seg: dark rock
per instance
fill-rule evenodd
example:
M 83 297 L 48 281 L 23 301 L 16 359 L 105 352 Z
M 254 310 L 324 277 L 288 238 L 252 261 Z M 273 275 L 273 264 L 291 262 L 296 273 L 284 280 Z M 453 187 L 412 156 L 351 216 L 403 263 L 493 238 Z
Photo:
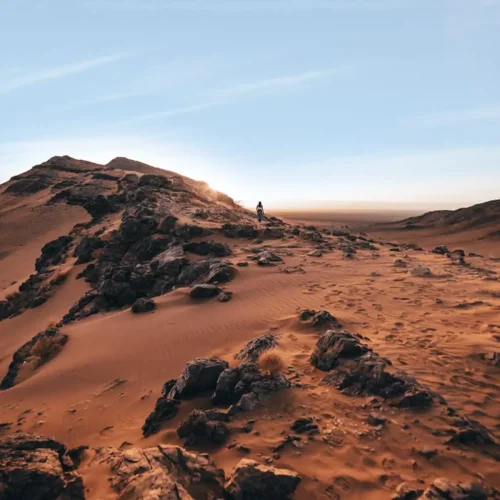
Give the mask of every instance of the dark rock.
M 62 236 L 44 245 L 41 255 L 37 260 L 35 266 L 36 269 L 39 273 L 42 269 L 60 264 L 63 260 L 66 252 L 73 239 L 70 235 L 66 236 Z
M 431 484 L 429 488 L 425 490 L 420 498 L 422 500 L 492 500 L 495 498 L 500 498 L 497 496 L 498 491 L 489 491 L 479 483 L 455 483 L 442 478 L 438 478 Z
M 246 362 L 248 361 L 252 362 L 256 362 L 261 354 L 265 351 L 276 347 L 277 343 L 276 336 L 271 333 L 258 337 L 249 341 L 241 351 L 235 355 L 235 358 L 241 361 Z
M 38 368 L 52 359 L 60 352 L 68 340 L 68 336 L 62 333 L 56 328 L 50 328 L 38 334 L 24 344 L 14 353 L 12 362 L 10 364 L 7 372 L 0 385 L 0 389 L 3 390 L 13 387 L 16 383 L 17 376 L 22 365 L 28 361 L 33 361 L 35 368 Z
M 147 215 L 142 216 L 128 216 L 123 219 L 119 230 L 122 241 L 126 243 L 131 244 L 153 234 L 157 226 L 157 222 L 154 216 Z
M 228 369 L 228 363 L 224 360 L 212 358 L 214 359 L 196 359 L 188 363 L 173 387 L 171 389 L 168 396 L 173 399 L 181 399 L 215 389 L 220 375 L 224 370 Z
M 66 454 L 66 447 L 57 441 L 30 434 L 18 433 L 0 439 L 0 497 L 9 500 L 58 500 L 64 498 L 75 500 L 83 500 L 85 496 L 85 491 L 82 479 L 74 470 L 74 464 Z
M 203 241 L 201 242 L 192 242 L 184 244 L 184 250 L 200 255 L 207 256 L 205 255 L 223 256 L 227 256 L 232 253 L 231 249 L 227 245 L 211 241 Z
M 432 251 L 432 253 L 441 255 L 445 255 L 450 252 L 446 246 L 436 246 Z
M 237 265 L 239 267 L 248 267 L 249 263 L 248 265 L 248 262 L 244 261 L 240 262 L 238 262 Z
M 213 263 L 210 267 L 209 272 L 205 279 L 207 283 L 226 283 L 230 281 L 235 277 L 236 273 L 235 269 L 225 263 L 221 262 L 219 263 Z
M 175 278 L 179 275 L 182 269 L 188 262 L 185 256 L 182 247 L 178 246 L 173 246 L 156 256 L 151 262 L 150 266 L 152 271 L 155 276 L 169 276 Z
M 433 405 L 433 400 L 431 395 L 428 391 L 424 390 L 418 390 L 412 389 L 404 394 L 401 400 L 399 401 L 398 406 L 402 408 L 425 409 Z
M 178 277 L 177 282 L 181 285 L 190 285 L 202 283 L 225 283 L 231 281 L 236 274 L 236 270 L 223 262 L 212 260 L 203 261 L 192 263 L 184 267 Z
M 172 185 L 171 181 L 167 177 L 160 175 L 149 174 L 145 174 L 140 177 L 139 182 L 139 187 L 144 187 L 160 189 L 169 189 Z
M 164 384 L 161 395 L 157 401 L 154 409 L 146 419 L 142 429 L 144 437 L 145 437 L 158 433 L 163 423 L 174 418 L 177 414 L 181 403 L 179 400 L 170 398 L 169 393 L 176 384 L 176 380 L 171 380 Z
M 190 240 L 194 238 L 197 238 L 211 235 L 213 232 L 209 229 L 194 225 L 185 224 L 177 229 L 177 233 L 180 238 L 184 240 Z
M 378 426 L 384 425 L 387 421 L 387 419 L 381 415 L 376 413 L 370 413 L 367 418 L 367 422 L 369 425 L 377 427 Z
M 327 311 L 325 310 L 316 311 L 314 310 L 303 310 L 300 314 L 299 319 L 304 322 L 310 322 L 313 327 L 321 327 L 325 326 L 334 327 L 342 327 L 338 320 Z
M 121 499 L 160 500 L 189 500 L 194 498 L 219 499 L 224 498 L 224 474 L 222 470 L 218 470 L 208 455 L 189 452 L 180 447 L 160 444 L 154 447 L 145 449 L 131 448 L 124 450 L 119 450 L 111 448 L 100 448 L 97 457 L 100 463 L 107 463 L 110 467 L 112 488 L 119 494 Z
M 92 178 L 98 180 L 112 181 L 116 181 L 120 180 L 120 177 L 110 174 L 103 172 L 97 172 L 92 175 Z
M 314 423 L 312 418 L 299 418 L 292 424 L 291 428 L 294 432 L 299 434 L 308 433 L 318 433 L 319 429 L 318 425 Z
M 474 423 L 469 426 L 458 431 L 448 442 L 449 444 L 458 445 L 472 446 L 493 445 L 497 445 L 489 433 L 486 428 L 479 424 Z
M 258 232 L 255 227 L 251 225 L 235 224 L 225 224 L 222 228 L 224 235 L 229 238 L 244 238 L 253 239 L 258 236 Z
M 320 232 L 316 231 L 312 230 L 314 231 L 304 231 L 300 233 L 300 237 L 306 240 L 312 241 L 318 243 L 322 241 L 323 241 L 323 237 Z
M 416 500 L 420 498 L 424 490 L 420 487 L 407 483 L 401 483 L 396 490 L 396 494 L 392 496 L 392 500 Z
M 396 259 L 394 263 L 394 266 L 400 268 L 405 268 L 407 267 L 407 263 L 404 261 L 400 259 Z
M 207 284 L 198 284 L 193 287 L 190 292 L 190 297 L 193 299 L 202 299 L 211 298 L 218 295 L 223 291 L 215 285 Z
M 227 481 L 226 490 L 232 499 L 237 500 L 248 500 L 252 499 L 273 500 L 284 500 L 292 498 L 294 493 L 301 481 L 300 476 L 294 472 L 287 470 L 261 465 L 253 460 L 243 459 L 238 464 Z
M 233 294 L 232 292 L 228 291 L 223 291 L 223 292 L 219 294 L 219 301 L 225 303 L 223 302 L 228 302 L 232 300 Z
M 206 413 L 199 410 L 195 410 L 190 413 L 186 421 L 182 422 L 177 431 L 180 438 L 187 439 L 187 442 L 192 445 L 197 443 L 200 439 L 208 441 L 215 444 L 223 444 L 227 439 L 229 435 L 229 430 L 225 423 L 221 421 L 210 421 Z
M 132 306 L 132 312 L 135 314 L 145 313 L 154 311 L 156 309 L 156 305 L 154 301 L 152 299 L 148 298 L 139 298 Z
M 266 227 L 261 233 L 261 237 L 267 239 L 282 239 L 284 236 L 284 230 L 282 229 L 277 228 L 273 227 Z
M 177 217 L 170 215 L 166 215 L 168 216 L 163 217 L 160 221 L 157 228 L 158 232 L 165 234 L 169 234 L 173 232 L 175 228 L 177 220 L 178 220 Z
M 13 194 L 18 195 L 28 195 L 33 194 L 46 189 L 51 186 L 51 177 L 46 175 L 29 175 L 31 176 L 21 177 L 17 181 L 12 183 L 6 188 L 4 192 Z
M 95 236 L 89 237 L 84 237 L 76 247 L 74 252 L 74 256 L 77 257 L 76 265 L 87 263 L 93 260 L 94 256 L 93 255 L 95 251 L 104 247 L 104 243 L 99 237 Z
M 283 262 L 283 259 L 274 253 L 270 251 L 264 251 L 256 256 L 257 263 L 262 266 L 268 266 L 278 262 Z
M 241 411 L 249 411 L 255 408 L 259 403 L 267 398 L 274 392 L 292 387 L 290 383 L 283 375 L 275 377 L 268 375 L 264 375 L 255 364 L 243 364 L 236 368 L 228 368 L 223 371 L 218 379 L 212 399 L 213 404 L 217 405 L 234 404 L 229 414 Z

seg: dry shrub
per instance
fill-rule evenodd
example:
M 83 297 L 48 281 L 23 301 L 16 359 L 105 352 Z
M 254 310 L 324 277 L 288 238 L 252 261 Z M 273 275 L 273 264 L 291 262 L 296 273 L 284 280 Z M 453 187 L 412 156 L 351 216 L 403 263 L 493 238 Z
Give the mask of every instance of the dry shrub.
M 284 370 L 286 366 L 282 358 L 278 353 L 273 351 L 270 351 L 263 354 L 260 358 L 258 362 L 259 368 L 263 371 L 274 377 L 279 376 Z
M 66 342 L 67 337 L 60 335 L 53 336 L 44 336 L 39 339 L 35 344 L 31 350 L 31 356 L 38 358 L 37 366 L 40 366 L 46 363 L 58 355 Z

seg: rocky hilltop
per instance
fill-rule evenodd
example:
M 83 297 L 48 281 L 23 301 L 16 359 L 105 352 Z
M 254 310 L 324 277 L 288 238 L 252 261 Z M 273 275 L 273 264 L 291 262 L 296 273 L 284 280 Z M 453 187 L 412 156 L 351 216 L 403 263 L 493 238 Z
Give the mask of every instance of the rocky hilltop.
M 259 225 L 251 213 L 203 182 L 121 157 L 104 166 L 64 156 L 55 157 L 0 186 L 0 223 L 6 236 L 0 244 L 0 269 L 3 276 L 0 309 L 0 499 L 306 499 L 500 499 L 499 459 L 500 305 L 499 262 L 455 248 L 422 248 L 416 245 L 375 241 L 351 232 L 293 225 L 270 215 Z M 406 221 L 410 225 L 438 223 L 480 225 L 492 222 L 498 202 L 467 212 L 428 215 Z

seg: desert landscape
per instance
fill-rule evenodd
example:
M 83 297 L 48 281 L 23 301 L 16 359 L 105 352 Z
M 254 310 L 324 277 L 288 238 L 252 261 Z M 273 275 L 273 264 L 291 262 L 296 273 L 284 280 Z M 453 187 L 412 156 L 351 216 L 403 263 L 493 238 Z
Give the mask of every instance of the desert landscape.
M 24 499 L 299 499 L 500 499 L 500 199 L 459 211 L 442 211 L 408 218 L 408 214 L 333 214 L 302 211 L 268 213 L 260 225 L 252 213 L 204 183 L 123 157 L 103 165 L 57 155 L 0 186 L 0 499 Z

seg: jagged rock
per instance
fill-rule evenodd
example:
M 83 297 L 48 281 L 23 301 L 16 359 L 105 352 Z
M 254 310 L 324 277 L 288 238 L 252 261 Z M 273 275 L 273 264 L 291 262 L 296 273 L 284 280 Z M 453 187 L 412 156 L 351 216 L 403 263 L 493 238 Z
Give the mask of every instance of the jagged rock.
M 299 418 L 292 424 L 291 428 L 294 432 L 299 434 L 308 433 L 319 433 L 319 428 L 317 424 L 315 424 L 312 418 Z
M 497 445 L 485 427 L 476 422 L 466 421 L 466 427 L 458 431 L 448 442 L 449 444 L 458 445 L 472 446 L 493 445 Z
M 445 255 L 450 252 L 449 251 L 447 247 L 448 246 L 436 246 L 432 251 L 432 253 L 441 255 Z
M 234 277 L 236 273 L 235 269 L 223 262 L 212 260 L 198 261 L 185 266 L 184 266 L 176 281 L 181 285 L 190 285 L 202 283 L 225 283 L 231 281 Z
M 93 255 L 95 251 L 99 249 L 104 247 L 104 242 L 97 236 L 93 236 L 89 237 L 84 237 L 76 247 L 74 252 L 74 256 L 77 257 L 76 265 L 87 263 L 93 260 L 94 256 Z
M 99 451 L 97 458 L 102 462 L 109 464 L 111 472 L 111 486 L 119 494 L 119 498 L 123 500 L 191 500 L 200 498 L 213 499 L 224 499 L 224 472 L 216 468 L 213 461 L 205 454 L 200 454 L 189 452 L 177 446 L 159 445 L 148 449 L 132 448 L 124 451 L 111 448 L 104 448 Z
M 168 395 L 171 399 L 183 399 L 206 391 L 215 389 L 220 375 L 227 369 L 229 365 L 226 361 L 219 359 L 213 358 L 211 359 L 196 359 L 188 363 L 173 387 L 171 389 Z
M 336 367 L 340 359 L 350 359 L 360 357 L 371 351 L 366 345 L 361 343 L 357 337 L 345 331 L 334 331 L 330 330 L 325 333 L 318 341 L 311 357 L 311 363 L 317 368 L 324 371 L 328 371 Z
M 402 397 L 402 406 L 410 408 L 426 408 L 433 402 L 430 394 L 420 388 L 416 382 L 403 371 L 399 371 L 394 374 L 387 371 L 387 367 L 390 362 L 377 355 L 357 337 L 345 331 L 334 331 L 330 330 L 320 338 L 311 356 L 311 363 L 320 370 L 327 371 L 333 370 L 321 383 L 328 385 L 333 385 L 339 390 L 351 395 L 372 394 L 388 398 Z
M 97 172 L 92 175 L 92 178 L 97 180 L 114 181 L 119 181 L 120 177 L 108 173 L 102 172 Z
M 56 328 L 50 328 L 36 335 L 30 340 L 24 344 L 14 353 L 12 362 L 10 364 L 7 372 L 0 385 L 0 389 L 4 390 L 12 387 L 16 384 L 17 376 L 22 365 L 28 362 L 31 362 L 34 370 L 54 358 L 62 349 L 68 340 L 68 336 L 62 333 Z
M 396 259 L 394 263 L 394 267 L 402 268 L 406 268 L 407 267 L 407 263 L 404 261 L 400 259 Z
M 85 491 L 82 479 L 74 470 L 74 464 L 66 453 L 66 447 L 57 441 L 26 433 L 17 433 L 0 439 L 0 498 L 8 500 L 58 500 L 62 499 L 81 500 L 85 499 Z
M 392 496 L 392 500 L 416 500 L 421 497 L 424 490 L 420 487 L 406 482 L 401 484 L 397 487 L 395 495 Z
M 226 490 L 232 499 L 237 500 L 248 500 L 252 499 L 273 500 L 283 500 L 292 498 L 294 493 L 301 481 L 300 476 L 294 472 L 287 470 L 264 466 L 253 460 L 244 459 L 239 462 L 226 483 Z
M 213 233 L 210 229 L 199 226 L 193 225 L 184 224 L 184 225 L 177 229 L 177 233 L 181 239 L 186 240 L 190 240 L 194 238 L 202 237 L 211 235 Z
M 449 481 L 443 478 L 439 478 L 434 480 L 430 487 L 423 492 L 422 496 L 419 496 L 420 500 L 486 500 L 498 498 L 499 491 L 488 491 L 484 486 L 479 483 L 458 483 Z
M 139 182 L 139 187 L 144 187 L 160 189 L 169 189 L 172 185 L 171 181 L 167 177 L 160 175 L 149 174 L 145 174 L 140 177 Z
M 261 237 L 267 239 L 282 239 L 284 236 L 284 230 L 282 229 L 277 228 L 273 227 L 266 227 L 261 233 Z
M 184 250 L 200 255 L 207 256 L 205 255 L 223 256 L 227 256 L 232 253 L 231 249 L 227 245 L 211 241 L 203 241 L 201 242 L 192 242 L 184 244 Z
M 207 283 L 212 283 L 216 284 L 221 283 L 226 283 L 232 280 L 236 274 L 236 272 L 234 268 L 223 262 L 214 263 L 210 266 L 210 270 L 208 274 L 205 279 Z
M 170 215 L 166 215 L 168 216 L 163 217 L 160 221 L 157 228 L 157 231 L 164 234 L 169 234 L 173 232 L 175 228 L 177 220 L 178 220 L 177 217 Z
M 224 370 L 218 378 L 212 400 L 213 404 L 217 405 L 234 404 L 230 412 L 230 414 L 240 411 L 249 411 L 255 408 L 259 402 L 263 401 L 274 392 L 292 387 L 290 383 L 283 375 L 275 377 L 268 375 L 264 375 L 255 364 L 243 364 L 236 368 L 228 368 Z
M 235 355 L 235 358 L 241 361 L 246 362 L 248 361 L 252 362 L 256 362 L 261 354 L 265 351 L 276 347 L 277 343 L 276 336 L 271 333 L 258 337 L 249 341 L 241 351 Z
M 215 285 L 209 284 L 198 284 L 193 287 L 190 292 L 190 297 L 193 299 L 202 299 L 211 298 L 218 295 L 223 291 Z
M 153 234 L 157 226 L 156 218 L 150 215 L 145 214 L 145 215 L 128 216 L 123 219 L 119 230 L 122 241 L 126 243 L 131 244 Z
M 316 311 L 307 309 L 300 312 L 299 319 L 304 322 L 310 322 L 313 327 L 321 327 L 326 325 L 330 327 L 342 327 L 338 320 L 327 311 L 325 310 Z
M 39 272 L 48 267 L 57 265 L 61 263 L 67 250 L 73 239 L 70 235 L 62 236 L 44 245 L 41 255 L 37 260 L 35 266 L 36 270 Z
M 179 400 L 170 398 L 169 395 L 170 392 L 176 384 L 176 380 L 170 380 L 164 384 L 161 395 L 157 401 L 154 409 L 146 419 L 142 428 L 143 434 L 146 437 L 155 434 L 160 430 L 163 423 L 174 418 L 177 414 L 181 403 Z
M 179 275 L 182 269 L 188 262 L 184 254 L 184 252 L 181 246 L 173 246 L 155 257 L 151 262 L 150 267 L 155 276 L 169 276 L 175 278 Z
M 229 435 L 229 430 L 226 424 L 221 421 L 211 421 L 208 417 L 207 413 L 199 410 L 195 410 L 190 413 L 187 420 L 183 421 L 177 430 L 179 437 L 187 440 L 185 444 L 193 445 L 197 443 L 200 439 L 208 441 L 215 444 L 223 444 L 227 439 Z
M 222 228 L 224 235 L 229 238 L 245 238 L 252 239 L 258 237 L 258 232 L 255 227 L 251 225 L 237 224 L 225 224 Z
M 118 278 L 120 281 L 116 280 L 116 275 L 111 279 L 106 279 L 98 286 L 97 290 L 101 296 L 105 299 L 108 307 L 111 308 L 119 308 L 131 306 L 137 299 L 137 292 L 131 285 L 129 281 L 130 279 L 130 271 L 122 270 L 125 277 L 124 279 Z
M 262 266 L 267 266 L 272 265 L 277 262 L 283 262 L 283 259 L 274 253 L 270 251 L 264 251 L 256 256 L 257 263 Z
M 300 237 L 306 240 L 312 241 L 317 243 L 323 241 L 323 236 L 317 231 L 314 230 L 310 231 L 304 231 L 300 233 Z
M 132 312 L 135 314 L 145 313 L 154 311 L 156 309 L 156 305 L 154 301 L 152 299 L 148 298 L 139 298 L 132 306 Z

